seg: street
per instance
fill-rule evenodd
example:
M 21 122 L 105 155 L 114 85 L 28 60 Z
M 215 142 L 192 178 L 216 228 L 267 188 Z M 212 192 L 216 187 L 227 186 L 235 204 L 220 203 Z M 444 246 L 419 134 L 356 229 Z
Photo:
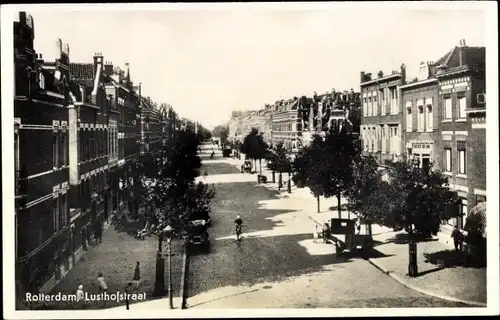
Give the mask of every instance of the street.
M 216 156 L 213 161 L 203 157 L 202 172 L 207 172 L 206 182 L 215 184 L 217 193 L 213 202 L 212 225 L 210 229 L 211 246 L 209 252 L 193 254 L 190 258 L 188 294 L 188 304 L 191 308 L 198 304 L 200 308 L 266 308 L 335 307 L 448 307 L 463 305 L 425 296 L 405 287 L 380 271 L 361 258 L 337 256 L 332 244 L 312 243 L 313 225 L 305 208 L 315 208 L 315 204 L 299 199 L 287 199 L 278 197 L 277 192 L 256 183 L 256 174 L 241 174 L 233 159 L 223 160 Z M 235 241 L 234 220 L 238 214 L 243 220 L 243 239 L 240 245 Z M 202 295 L 212 295 L 215 299 L 203 298 L 203 303 L 196 303 Z

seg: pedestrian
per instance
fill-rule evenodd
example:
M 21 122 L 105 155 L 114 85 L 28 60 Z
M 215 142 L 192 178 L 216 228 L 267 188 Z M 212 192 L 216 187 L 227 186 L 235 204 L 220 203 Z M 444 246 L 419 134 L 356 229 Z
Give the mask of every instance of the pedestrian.
M 80 284 L 76 293 L 77 303 L 78 307 L 84 308 L 85 304 L 85 300 L 84 296 L 83 285 Z
M 140 262 L 138 261 L 137 260 L 136 265 L 134 271 L 133 281 L 135 281 L 136 289 L 139 288 L 140 280 Z
M 108 289 L 107 285 L 104 278 L 103 273 L 100 272 L 99 271 L 97 280 L 98 284 L 98 288 L 99 294 L 102 293 L 106 293 Z M 102 305 L 105 306 L 106 304 L 106 299 L 103 297 L 104 304 Z
M 459 230 L 457 225 L 455 225 L 451 235 L 452 239 L 453 238 L 455 250 L 456 251 L 462 250 L 462 247 L 463 235 L 460 230 Z
M 319 237 L 319 234 L 320 232 L 318 224 L 314 223 L 315 228 L 314 226 L 313 239 L 313 243 L 316 243 Z

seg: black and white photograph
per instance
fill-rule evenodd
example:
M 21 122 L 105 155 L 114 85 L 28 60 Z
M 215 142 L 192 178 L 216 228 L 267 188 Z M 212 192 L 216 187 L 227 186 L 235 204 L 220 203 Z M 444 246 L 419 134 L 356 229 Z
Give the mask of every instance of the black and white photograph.
M 4 319 L 141 318 L 290 316 L 499 315 L 498 124 L 498 21 L 496 2 L 480 1 L 395 2 L 161 3 L 1 5 L 2 119 L 3 289 Z

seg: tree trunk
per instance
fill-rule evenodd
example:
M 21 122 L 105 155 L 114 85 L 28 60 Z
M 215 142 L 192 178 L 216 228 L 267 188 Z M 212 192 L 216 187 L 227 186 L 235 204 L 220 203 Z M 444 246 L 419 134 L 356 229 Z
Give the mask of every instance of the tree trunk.
M 320 213 L 320 196 L 317 196 L 317 213 Z
M 340 220 L 342 218 L 341 207 L 341 197 L 340 193 L 337 194 L 338 206 L 338 216 Z
M 276 182 L 275 177 L 275 172 L 273 169 L 272 174 L 272 183 L 275 183 Z
M 162 236 L 158 236 L 159 241 L 159 245 L 157 254 L 156 259 L 156 267 L 155 284 L 153 294 L 153 296 L 158 297 L 163 296 L 165 292 L 164 288 L 165 276 L 164 272 L 165 268 L 165 260 L 161 252 L 162 252 L 162 244 L 163 240 Z
M 288 178 L 287 189 L 288 193 L 291 193 L 291 176 L 290 172 L 288 172 L 288 176 L 289 180 Z
M 259 169 L 261 176 L 262 174 L 262 170 L 261 159 L 259 159 Z
M 278 187 L 278 191 L 281 189 L 282 185 L 282 174 L 283 173 L 279 172 L 279 178 Z

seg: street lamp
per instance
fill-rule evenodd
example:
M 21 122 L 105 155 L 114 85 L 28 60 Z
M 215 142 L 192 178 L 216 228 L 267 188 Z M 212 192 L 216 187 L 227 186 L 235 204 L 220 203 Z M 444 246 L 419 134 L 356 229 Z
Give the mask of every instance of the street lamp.
M 167 239 L 167 244 L 168 266 L 168 287 L 169 305 L 169 309 L 173 309 L 172 285 L 172 281 L 171 256 L 172 252 L 171 251 L 171 243 L 173 235 L 173 228 L 169 225 L 167 225 L 163 231 L 163 233 Z

